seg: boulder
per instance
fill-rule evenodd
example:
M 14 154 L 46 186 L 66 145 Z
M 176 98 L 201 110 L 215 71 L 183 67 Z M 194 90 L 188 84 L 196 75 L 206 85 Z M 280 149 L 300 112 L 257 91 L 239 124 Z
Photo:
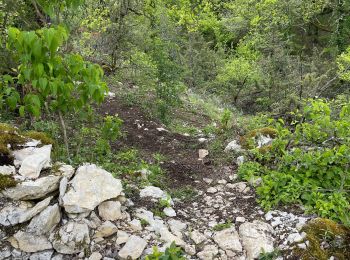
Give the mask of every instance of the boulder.
M 49 176 L 43 177 L 33 181 L 26 181 L 19 184 L 12 188 L 7 189 L 2 192 L 3 195 L 14 200 L 32 200 L 42 198 L 48 194 L 58 189 L 60 178 L 59 176 L 54 176 Z
M 69 221 L 55 232 L 51 234 L 50 239 L 52 243 L 54 249 L 58 252 L 64 254 L 73 254 L 78 253 L 84 251 L 84 249 L 88 247 L 90 243 L 89 230 L 88 225 L 81 221 L 82 222 Z
M 18 231 L 14 236 L 18 244 L 20 250 L 24 251 L 25 252 L 31 252 L 29 253 L 37 252 L 50 249 L 52 248 L 52 246 L 48 239 L 44 236 L 39 236 L 34 234 L 21 231 Z
M 33 207 L 26 207 L 28 206 L 18 207 L 17 205 L 11 204 L 3 208 L 0 212 L 0 224 L 6 226 L 11 226 L 26 222 L 28 221 L 41 212 L 46 208 L 47 208 L 52 198 L 53 197 L 50 197 L 38 203 Z
M 138 259 L 142 254 L 147 244 L 147 243 L 145 240 L 138 236 L 133 235 L 131 236 L 130 236 L 123 248 L 120 250 L 118 254 L 121 259 Z
M 69 183 L 68 191 L 65 194 L 62 199 L 62 204 L 66 212 L 71 213 L 83 213 L 92 211 L 94 208 L 104 201 L 117 197 L 121 194 L 122 190 L 122 185 L 120 180 L 116 179 L 108 172 L 100 168 L 95 165 L 85 165 L 80 167 L 79 167 L 73 179 Z
M 122 218 L 121 207 L 121 203 L 118 201 L 105 201 L 98 206 L 99 215 L 103 220 L 107 220 L 114 221 L 119 219 Z
M 272 235 L 274 231 L 271 225 L 257 220 L 252 222 L 247 222 L 242 224 L 239 229 L 239 234 L 241 238 L 244 247 L 246 251 L 248 260 L 252 260 L 258 257 L 262 252 L 268 253 L 274 251 L 274 239 Z
M 213 239 L 218 245 L 221 249 L 226 250 L 231 250 L 237 252 L 241 252 L 242 250 L 242 246 L 240 242 L 239 236 L 235 228 L 233 227 L 231 228 L 226 229 L 216 232 L 215 233 Z
M 20 166 L 19 173 L 21 175 L 27 178 L 34 179 L 38 178 L 42 169 L 47 168 L 50 166 L 51 154 L 52 145 L 45 145 L 44 147 L 38 148 L 31 147 L 20 150 L 21 151 L 25 150 L 26 156 L 22 157 L 18 155 L 19 151 L 15 152 L 14 153 L 15 159 L 15 163 L 19 161 Z

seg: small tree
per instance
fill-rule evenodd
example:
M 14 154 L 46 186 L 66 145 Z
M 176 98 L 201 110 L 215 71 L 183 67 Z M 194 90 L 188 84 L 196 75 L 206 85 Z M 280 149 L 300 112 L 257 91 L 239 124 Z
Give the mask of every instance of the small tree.
M 5 74 L 0 81 L 0 103 L 1 107 L 7 106 L 8 108 L 13 110 L 18 109 L 19 113 L 23 116 L 27 113 L 36 117 L 40 116 L 43 108 L 47 110 L 58 114 L 63 132 L 68 155 L 69 156 L 68 142 L 64 120 L 62 115 L 69 111 L 79 110 L 87 106 L 93 102 L 99 103 L 103 101 L 105 93 L 108 91 L 106 84 L 102 81 L 103 71 L 98 65 L 87 62 L 85 62 L 81 56 L 76 54 L 61 54 L 59 50 L 63 43 L 67 40 L 68 36 L 67 30 L 61 26 L 50 28 L 45 28 L 35 31 L 21 31 L 15 28 L 8 29 L 8 38 L 7 47 L 13 54 L 19 65 L 16 71 L 17 76 L 13 77 Z

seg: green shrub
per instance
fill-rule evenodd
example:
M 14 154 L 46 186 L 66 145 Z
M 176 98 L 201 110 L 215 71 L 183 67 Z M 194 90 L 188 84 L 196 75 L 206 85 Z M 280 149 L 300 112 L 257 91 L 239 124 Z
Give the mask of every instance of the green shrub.
M 303 112 L 291 115 L 295 118 L 289 126 L 281 119 L 274 122 L 277 131 L 276 138 L 269 149 L 263 153 L 258 149 L 253 149 L 251 153 L 256 162 L 247 162 L 240 166 L 239 175 L 246 180 L 256 176 L 262 176 L 262 185 L 257 190 L 259 201 L 264 208 L 269 209 L 278 205 L 301 203 L 305 205 L 308 211 L 316 213 L 320 216 L 337 220 L 349 225 L 350 219 L 348 212 L 350 208 L 350 174 L 349 170 L 350 160 L 350 103 L 344 104 L 340 112 L 336 116 L 332 112 L 332 108 L 329 103 L 323 100 L 312 100 L 307 103 Z
M 184 254 L 181 248 L 176 246 L 174 242 L 170 245 L 170 247 L 166 249 L 164 253 L 159 251 L 157 247 L 153 247 L 153 253 L 150 255 L 146 256 L 145 260 L 183 260 L 187 259 L 183 256 Z
M 12 110 L 18 109 L 21 115 L 28 113 L 35 116 L 39 116 L 44 107 L 49 111 L 65 113 L 74 109 L 79 110 L 93 102 L 99 103 L 103 101 L 107 88 L 106 84 L 102 81 L 103 71 L 98 65 L 84 61 L 80 55 L 74 54 L 62 55 L 59 51 L 60 48 L 68 38 L 68 32 L 62 25 L 57 27 L 45 28 L 35 31 L 21 31 L 16 28 L 9 28 L 7 46 L 12 52 L 14 57 L 19 64 L 16 78 L 9 75 L 3 75 L 0 79 L 0 108 L 8 108 Z

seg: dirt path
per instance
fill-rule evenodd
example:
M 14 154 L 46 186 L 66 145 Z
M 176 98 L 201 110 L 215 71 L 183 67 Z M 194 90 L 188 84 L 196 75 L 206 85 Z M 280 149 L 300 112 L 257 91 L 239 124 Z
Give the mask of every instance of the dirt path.
M 186 187 L 195 190 L 197 195 L 187 201 L 175 200 L 174 208 L 176 212 L 176 220 L 186 223 L 188 231 L 182 238 L 188 244 L 187 251 L 194 255 L 192 259 L 249 259 L 252 250 L 256 250 L 260 245 L 250 248 L 244 247 L 241 251 L 229 246 L 227 249 L 215 239 L 219 225 L 230 223 L 224 228 L 233 227 L 232 234 L 223 234 L 224 243 L 234 244 L 232 240 L 243 225 L 247 228 L 252 228 L 249 232 L 259 232 L 268 226 L 269 232 L 275 232 L 273 239 L 271 234 L 261 233 L 261 237 L 256 240 L 258 244 L 265 240 L 267 244 L 274 240 L 274 247 L 279 247 L 283 249 L 287 237 L 284 233 L 297 232 L 296 226 L 303 218 L 299 219 L 292 214 L 276 212 L 273 217 L 266 217 L 265 212 L 257 205 L 255 190 L 248 183 L 239 181 L 236 172 L 236 165 L 224 165 L 216 166 L 210 161 L 210 157 L 204 161 L 198 160 L 198 149 L 205 148 L 206 144 L 201 144 L 196 138 L 168 132 L 160 122 L 154 121 L 147 117 L 140 108 L 128 106 L 116 98 L 107 100 L 99 109 L 99 113 L 103 115 L 117 115 L 124 121 L 123 130 L 127 135 L 112 146 L 116 151 L 124 147 L 137 149 L 145 159 L 151 159 L 154 153 L 160 153 L 168 159 L 161 166 L 167 172 L 169 190 L 180 190 Z M 143 200 L 135 203 L 137 207 L 147 207 Z M 244 238 L 238 237 L 238 243 L 244 244 Z M 276 227 L 269 226 L 268 222 L 272 223 L 277 222 Z M 174 218 L 164 218 L 168 223 Z M 255 230 L 255 221 L 259 221 Z

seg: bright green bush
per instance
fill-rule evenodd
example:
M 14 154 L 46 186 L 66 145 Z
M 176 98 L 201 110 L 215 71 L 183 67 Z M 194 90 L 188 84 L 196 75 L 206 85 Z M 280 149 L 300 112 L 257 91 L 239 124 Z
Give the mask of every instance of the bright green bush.
M 258 149 L 251 151 L 257 162 L 248 162 L 242 165 L 239 170 L 239 175 L 248 180 L 254 176 L 261 176 L 263 181 L 257 191 L 261 205 L 267 209 L 282 204 L 303 203 L 310 212 L 314 212 L 323 217 L 327 217 L 350 225 L 350 217 L 348 213 L 350 206 L 350 174 L 349 170 L 350 160 L 350 103 L 343 104 L 341 111 L 337 114 L 332 113 L 333 109 L 329 102 L 322 100 L 310 100 L 306 106 L 302 114 L 292 114 L 293 119 L 289 126 L 281 119 L 274 122 L 278 133 L 268 153 L 261 153 Z
M 166 249 L 164 253 L 163 252 L 159 252 L 158 248 L 156 247 L 153 248 L 153 253 L 150 255 L 146 256 L 145 260 L 185 260 L 185 258 L 183 252 L 181 248 L 176 246 L 174 242 L 173 242 L 170 247 Z
M 80 55 L 72 54 L 63 55 L 59 51 L 62 46 L 68 37 L 67 31 L 64 27 L 59 26 L 52 28 L 45 28 L 35 31 L 21 31 L 15 28 L 8 29 L 8 39 L 7 46 L 19 64 L 16 77 L 5 75 L 0 78 L 0 104 L 2 108 L 6 107 L 12 110 L 18 109 L 21 115 L 28 113 L 38 117 L 44 107 L 53 112 L 60 112 L 64 113 L 70 110 L 80 109 L 88 105 L 92 102 L 102 102 L 107 89 L 106 84 L 102 81 L 103 71 L 98 65 L 86 62 L 83 59 Z

